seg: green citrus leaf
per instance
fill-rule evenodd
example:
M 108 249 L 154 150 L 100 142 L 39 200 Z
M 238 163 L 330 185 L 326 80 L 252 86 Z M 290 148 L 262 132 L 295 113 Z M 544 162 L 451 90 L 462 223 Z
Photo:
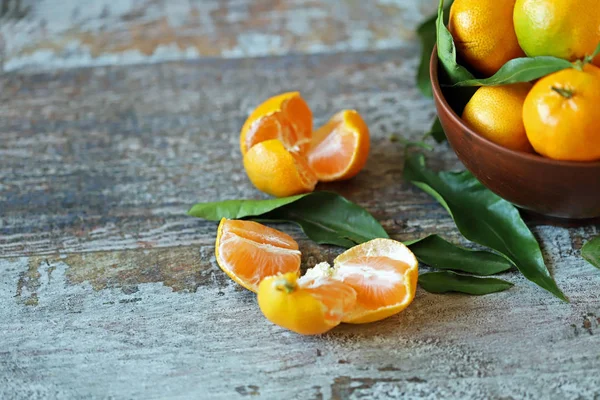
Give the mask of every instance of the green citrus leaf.
M 215 202 L 201 203 L 196 204 L 188 211 L 188 215 L 214 221 L 219 221 L 223 218 L 234 219 L 239 219 L 252 216 L 258 216 L 292 203 L 308 195 L 306 194 L 283 198 L 279 198 L 263 200 L 228 200 Z
M 458 82 L 454 85 L 458 87 L 467 86 L 495 86 L 523 82 L 529 82 L 540 78 L 552 73 L 568 68 L 572 68 L 572 64 L 566 60 L 554 57 L 546 56 L 541 56 L 530 58 L 526 57 L 513 59 L 504 64 L 493 76 L 485 79 L 469 79 Z
M 463 236 L 469 240 L 498 251 L 514 264 L 526 278 L 563 300 L 567 300 L 550 274 L 546 266 L 538 243 L 515 207 L 486 188 L 472 175 L 467 171 L 457 173 L 451 172 L 436 173 L 426 167 L 424 155 L 416 154 L 406 158 L 404 170 L 404 177 L 436 199 L 450 214 Z
M 291 222 L 299 225 L 306 235 L 311 239 L 320 244 L 331 244 L 345 247 L 349 247 L 376 238 L 388 238 L 387 233 L 375 218 L 363 208 L 335 193 L 322 191 L 284 198 L 263 200 L 228 200 L 219 202 L 201 203 L 194 205 L 188 213 L 189 215 L 218 222 L 221 218 L 237 219 L 246 218 L 275 223 L 280 222 Z
M 436 21 L 437 45 L 438 57 L 452 84 L 463 81 L 474 79 L 474 76 L 464 67 L 457 63 L 457 50 L 452 36 L 446 26 L 444 15 L 444 0 L 440 0 L 438 10 L 438 15 Z
M 434 15 L 425 21 L 418 27 L 417 32 L 421 42 L 421 58 L 417 72 L 416 81 L 418 87 L 423 95 L 428 97 L 432 97 L 432 90 L 429 72 L 429 62 L 436 40 L 436 23 L 437 15 Z
M 594 266 L 600 269 L 600 235 L 585 244 L 582 248 L 581 252 L 584 259 Z
M 299 225 L 306 235 L 311 239 L 320 244 L 331 244 L 344 247 L 348 247 L 368 241 L 375 238 L 385 238 L 389 237 L 383 228 L 375 218 L 363 208 L 335 193 L 321 191 L 311 193 L 299 200 L 260 216 L 261 219 L 282 220 L 293 222 Z
M 437 14 L 435 14 L 423 21 L 417 29 L 417 35 L 419 36 L 421 43 L 421 57 L 416 78 L 417 85 L 424 96 L 432 97 L 432 90 L 429 72 L 429 67 L 431 56 L 436 40 L 436 27 Z M 449 1 L 445 8 L 445 23 L 447 23 L 449 9 L 453 1 Z
M 419 240 L 405 243 L 421 262 L 429 266 L 437 269 L 461 271 L 478 275 L 484 276 L 496 274 L 507 270 L 513 267 L 513 264 L 503 257 L 497 254 L 488 251 L 478 250 L 470 250 L 455 245 L 447 241 L 436 235 L 431 235 Z
M 360 243 L 376 238 L 388 238 L 387 234 L 377 220 L 363 208 L 334 193 L 321 191 L 287 198 L 260 200 L 231 200 L 197 204 L 190 209 L 189 215 L 214 221 L 218 221 L 222 218 L 236 219 L 245 218 L 268 223 L 276 223 L 289 222 L 297 224 L 309 238 L 320 244 L 330 244 L 348 248 Z M 452 269 L 483 274 L 499 272 L 510 266 L 493 253 L 463 249 L 434 236 L 406 243 L 422 262 L 439 269 Z
M 467 275 L 462 275 L 447 271 L 435 272 L 420 274 L 418 280 L 418 284 L 425 290 L 431 293 L 438 293 L 457 292 L 474 295 L 483 295 L 503 291 L 513 287 L 512 283 L 496 278 L 479 278 Z
M 429 131 L 425 133 L 424 138 L 429 137 L 427 136 L 432 136 L 437 143 L 441 143 L 447 140 L 446 136 L 440 121 L 438 117 L 436 117 Z
M 406 147 L 418 147 L 428 151 L 434 150 L 432 146 L 422 141 L 410 141 L 399 135 L 393 135 L 389 137 L 392 142 L 398 142 L 402 144 Z

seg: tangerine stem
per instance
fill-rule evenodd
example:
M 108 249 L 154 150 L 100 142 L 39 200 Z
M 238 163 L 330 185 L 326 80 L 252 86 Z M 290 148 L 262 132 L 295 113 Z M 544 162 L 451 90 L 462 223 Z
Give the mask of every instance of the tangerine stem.
M 571 99 L 574 95 L 574 93 L 572 90 L 568 89 L 555 87 L 551 87 L 551 89 L 556 92 L 563 97 L 567 99 Z
M 274 282 L 275 288 L 280 291 L 284 291 L 289 294 L 290 293 L 292 293 L 296 288 L 296 284 L 289 282 L 287 279 L 283 278 L 279 279 Z

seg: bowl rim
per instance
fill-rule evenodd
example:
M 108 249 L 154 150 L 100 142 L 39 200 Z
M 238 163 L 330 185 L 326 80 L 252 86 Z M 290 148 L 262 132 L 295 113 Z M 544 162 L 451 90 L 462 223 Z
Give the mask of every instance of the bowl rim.
M 567 161 L 550 159 L 537 154 L 531 154 L 510 149 L 497 144 L 477 133 L 464 122 L 449 105 L 442 92 L 438 75 L 438 67 L 439 63 L 437 51 L 437 45 L 435 45 L 432 52 L 429 69 L 430 75 L 430 79 L 434 97 L 437 99 L 444 110 L 450 117 L 454 123 L 458 124 L 464 132 L 468 134 L 481 145 L 491 147 L 496 151 L 532 162 L 554 166 L 568 167 L 573 168 L 596 168 L 600 169 L 600 161 Z

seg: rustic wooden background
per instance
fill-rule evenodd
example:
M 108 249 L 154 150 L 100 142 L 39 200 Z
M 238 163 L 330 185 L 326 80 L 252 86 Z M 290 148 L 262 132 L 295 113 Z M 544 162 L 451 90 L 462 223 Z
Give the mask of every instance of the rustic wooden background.
M 236 286 L 216 267 L 213 250 L 216 224 L 187 217 L 184 212 L 195 202 L 235 198 L 262 198 L 244 176 L 237 144 L 238 131 L 249 111 L 267 96 L 299 88 L 310 103 L 319 124 L 341 108 L 356 108 L 364 115 L 373 133 L 373 150 L 366 169 L 352 182 L 320 186 L 339 192 L 373 212 L 393 238 L 407 240 L 437 232 L 454 241 L 460 240 L 451 219 L 431 198 L 402 181 L 403 147 L 389 140 L 392 133 L 416 140 L 428 127 L 434 115 L 432 102 L 420 95 L 414 84 L 419 48 L 413 29 L 436 8 L 435 0 L 318 1 L 286 0 L 131 0 L 86 2 L 73 0 L 0 0 L 0 399 L 73 398 L 185 398 L 230 399 L 258 396 L 265 399 L 422 398 L 515 398 L 600 399 L 600 272 L 580 259 L 581 244 L 599 233 L 598 225 L 555 223 L 528 217 L 554 276 L 572 302 L 564 304 L 511 271 L 501 276 L 517 284 L 512 290 L 488 296 L 435 295 L 419 290 L 413 304 L 401 314 L 376 324 L 340 327 L 321 337 L 302 337 L 269 324 L 260 314 L 253 294 Z M 334 257 L 341 249 L 313 244 L 295 226 L 282 226 L 300 242 L 305 267 Z M 439 168 L 461 167 L 446 144 L 429 154 L 430 165 Z

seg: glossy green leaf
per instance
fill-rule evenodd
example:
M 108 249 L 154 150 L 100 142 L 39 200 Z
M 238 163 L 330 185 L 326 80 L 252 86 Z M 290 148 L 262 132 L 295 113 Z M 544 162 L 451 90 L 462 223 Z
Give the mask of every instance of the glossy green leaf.
M 258 216 L 287 205 L 297 201 L 308 194 L 300 195 L 282 198 L 278 198 L 263 200 L 228 200 L 215 202 L 201 203 L 196 204 L 188 211 L 188 215 L 214 221 L 219 221 L 223 218 L 234 219 L 239 219 L 252 216 Z
M 513 264 L 503 257 L 497 254 L 488 251 L 478 250 L 470 250 L 455 245 L 447 241 L 436 235 L 431 235 L 419 240 L 405 243 L 422 263 L 437 269 L 461 271 L 478 275 L 484 276 L 496 274 L 507 270 L 513 267 Z
M 418 27 L 417 32 L 421 42 L 421 57 L 416 78 L 417 85 L 423 95 L 428 97 L 432 97 L 432 90 L 429 72 L 429 63 L 436 40 L 436 23 L 437 15 L 435 15 L 425 21 Z
M 197 204 L 190 209 L 189 215 L 214 221 L 218 221 L 222 218 L 236 219 L 247 218 L 268 222 L 293 222 L 300 226 L 308 237 L 318 243 L 349 247 L 376 238 L 388 238 L 387 233 L 375 218 L 363 208 L 349 201 L 336 193 L 320 191 L 307 194 L 284 198 L 263 200 L 231 200 Z
M 600 235 L 585 244 L 582 248 L 581 252 L 584 259 L 594 266 L 600 269 Z
M 479 278 L 467 275 L 462 275 L 447 271 L 435 272 L 421 274 L 418 280 L 418 284 L 425 290 L 431 293 L 438 293 L 457 292 L 474 295 L 483 295 L 503 291 L 513 287 L 512 283 L 496 278 Z
M 526 57 L 513 59 L 504 64 L 493 76 L 485 79 L 468 79 L 457 83 L 453 86 L 495 86 L 523 82 L 530 82 L 555 72 L 572 67 L 572 65 L 569 61 L 554 57 L 544 56 L 530 58 Z
M 422 141 L 412 141 L 408 140 L 401 136 L 397 135 L 392 135 L 389 139 L 393 142 L 398 142 L 402 144 L 406 147 L 418 147 L 429 151 L 434 150 L 432 146 Z
M 457 63 L 457 50 L 452 36 L 446 27 L 444 7 L 444 0 L 440 0 L 438 10 L 438 15 L 436 21 L 437 43 L 438 57 L 452 84 L 463 81 L 474 79 L 474 76 L 464 67 Z
M 519 270 L 526 278 L 560 298 L 566 301 L 565 297 L 556 284 L 545 265 L 539 244 L 520 216 L 518 211 L 515 207 L 486 188 L 467 171 L 457 173 L 451 172 L 436 173 L 426 167 L 424 155 L 416 154 L 406 158 L 404 170 L 405 178 L 432 196 L 447 210 L 454 220 L 460 232 L 469 240 L 496 250 L 517 266 Z
M 309 238 L 320 244 L 330 244 L 348 248 L 375 238 L 388 238 L 387 234 L 377 220 L 363 208 L 332 192 L 315 192 L 308 194 L 279 199 L 257 200 L 231 200 L 197 204 L 190 209 L 189 215 L 214 221 L 218 221 L 222 218 L 237 219 L 246 218 L 268 223 L 291 222 L 297 224 Z M 511 267 L 504 259 L 492 253 L 481 251 L 473 251 L 461 248 L 435 236 L 430 236 L 423 239 L 406 243 L 421 262 L 439 269 L 449 269 L 475 273 L 482 275 L 497 273 Z
M 375 218 L 363 208 L 349 201 L 336 193 L 320 191 L 309 194 L 297 201 L 261 216 L 261 220 L 283 220 L 297 223 L 309 238 L 320 244 L 331 244 L 346 247 L 351 247 L 356 244 L 362 243 L 375 238 L 388 238 L 387 233 Z
M 436 117 L 430 129 L 426 134 L 425 132 L 424 138 L 429 137 L 427 136 L 432 136 L 437 143 L 441 143 L 447 140 L 446 136 L 440 121 L 438 117 Z
M 436 41 L 436 27 L 437 14 L 434 14 L 423 22 L 417 29 L 417 35 L 419 36 L 421 44 L 421 57 L 416 78 L 416 83 L 422 94 L 428 97 L 432 97 L 432 90 L 429 72 L 429 66 L 431 57 Z M 447 17 L 452 1 L 449 1 L 445 8 L 445 22 L 446 24 L 448 19 Z

